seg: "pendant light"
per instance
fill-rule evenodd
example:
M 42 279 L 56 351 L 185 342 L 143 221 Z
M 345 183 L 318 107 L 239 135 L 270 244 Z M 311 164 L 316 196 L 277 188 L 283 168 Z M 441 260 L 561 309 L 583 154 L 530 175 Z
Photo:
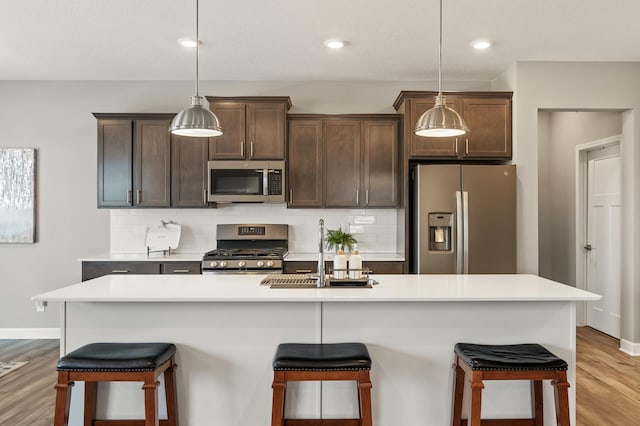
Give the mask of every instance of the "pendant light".
M 196 0 L 196 32 L 195 41 L 196 45 L 195 80 L 195 94 L 191 98 L 191 106 L 179 112 L 174 118 L 171 123 L 169 131 L 173 134 L 184 136 L 199 137 L 213 137 L 222 135 L 223 133 L 218 117 L 208 109 L 203 107 L 203 97 L 199 95 L 198 89 L 199 43 L 198 19 L 199 11 L 199 0 Z
M 440 0 L 440 15 L 438 77 L 439 82 L 438 91 L 434 107 L 425 112 L 418 120 L 414 132 L 417 136 L 432 137 L 446 137 L 459 136 L 469 132 L 468 128 L 462 117 L 454 110 L 446 106 L 445 98 L 442 93 L 442 68 L 441 64 L 442 60 L 442 0 Z

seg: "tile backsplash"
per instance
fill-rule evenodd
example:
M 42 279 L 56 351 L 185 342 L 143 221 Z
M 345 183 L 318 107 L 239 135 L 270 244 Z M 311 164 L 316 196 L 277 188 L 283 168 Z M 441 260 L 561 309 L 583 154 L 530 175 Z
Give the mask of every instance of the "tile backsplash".
M 111 253 L 146 253 L 146 248 L 144 243 L 147 230 L 160 226 L 162 220 L 174 222 L 182 226 L 178 253 L 203 253 L 216 247 L 216 225 L 220 223 L 289 223 L 289 252 L 316 252 L 318 245 L 318 220 L 324 217 L 326 229 L 335 229 L 341 226 L 343 230 L 351 232 L 358 241 L 358 248 L 364 253 L 379 253 L 400 252 L 404 242 L 400 240 L 402 233 L 398 231 L 401 210 L 394 209 L 288 209 L 283 204 L 224 204 L 215 209 L 114 209 L 110 213 L 111 224 L 110 229 Z

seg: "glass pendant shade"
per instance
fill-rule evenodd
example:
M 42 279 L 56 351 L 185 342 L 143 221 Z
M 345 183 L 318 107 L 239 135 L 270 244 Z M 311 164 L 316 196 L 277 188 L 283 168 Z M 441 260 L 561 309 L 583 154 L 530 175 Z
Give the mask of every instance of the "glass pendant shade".
M 436 105 L 421 115 L 416 124 L 414 131 L 415 135 L 426 137 L 450 137 L 463 135 L 469 131 L 468 127 L 461 116 L 455 110 L 445 105 L 444 97 L 438 96 L 436 99 Z
M 191 106 L 179 112 L 173 119 L 170 126 L 170 132 L 177 135 L 195 137 L 213 137 L 222 135 L 223 133 L 218 117 L 211 111 L 202 106 L 202 96 L 193 96 Z

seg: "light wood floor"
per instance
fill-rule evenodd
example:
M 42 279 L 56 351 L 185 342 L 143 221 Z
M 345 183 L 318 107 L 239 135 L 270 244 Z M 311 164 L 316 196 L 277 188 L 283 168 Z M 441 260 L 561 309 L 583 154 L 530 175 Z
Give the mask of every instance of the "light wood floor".
M 0 426 L 51 426 L 53 422 L 54 398 L 54 386 L 57 378 L 55 366 L 59 353 L 59 340 L 0 340 L 0 361 L 29 361 L 28 364 L 0 378 Z
M 577 405 L 577 426 L 634 426 L 640 424 L 640 357 L 631 357 L 620 351 L 618 340 L 589 328 L 579 327 L 577 333 L 577 381 L 576 385 Z M 0 426 L 50 426 L 53 420 L 54 386 L 56 379 L 55 364 L 59 354 L 59 344 L 57 340 L 0 340 L 0 361 L 30 361 L 28 365 L 0 378 Z
M 619 350 L 619 341 L 607 335 L 586 327 L 579 327 L 577 333 L 577 382 L 576 387 L 577 409 L 577 417 L 576 421 L 578 426 L 601 426 L 605 425 L 628 426 L 640 424 L 640 357 L 632 357 Z

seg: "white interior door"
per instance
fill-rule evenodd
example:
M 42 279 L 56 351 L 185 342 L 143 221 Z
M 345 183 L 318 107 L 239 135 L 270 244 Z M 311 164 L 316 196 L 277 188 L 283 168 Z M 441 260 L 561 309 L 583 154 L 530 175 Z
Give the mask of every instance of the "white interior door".
M 621 263 L 620 259 L 621 235 L 620 223 L 621 215 L 621 169 L 619 144 L 587 152 L 588 171 L 587 184 L 587 243 L 584 248 L 587 259 L 587 290 L 602 295 L 602 300 L 588 303 L 587 314 L 587 325 L 617 338 L 620 338 L 620 275 Z

